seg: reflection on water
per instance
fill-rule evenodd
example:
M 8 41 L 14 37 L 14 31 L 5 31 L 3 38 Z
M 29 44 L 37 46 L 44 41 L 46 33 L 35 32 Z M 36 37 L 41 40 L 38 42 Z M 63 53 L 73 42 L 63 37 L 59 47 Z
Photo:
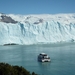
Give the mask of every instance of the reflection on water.
M 35 45 L 31 45 L 27 46 L 29 45 L 24 46 L 26 45 L 22 45 L 6 46 L 0 46 L 0 62 L 4 62 L 8 63 L 12 65 L 17 65 L 25 67 L 25 68 L 31 72 L 33 72 L 33 71 L 41 75 L 75 75 L 75 59 L 74 61 L 75 57 L 74 59 L 75 55 L 75 44 L 73 43 L 68 43 L 70 44 L 64 43 L 66 44 L 61 43 L 63 44 L 46 44 L 42 45 L 42 44 Z M 47 62 L 43 63 L 37 61 L 37 57 L 39 53 L 43 53 L 42 52 L 46 53 L 50 56 L 51 60 L 51 62 Z

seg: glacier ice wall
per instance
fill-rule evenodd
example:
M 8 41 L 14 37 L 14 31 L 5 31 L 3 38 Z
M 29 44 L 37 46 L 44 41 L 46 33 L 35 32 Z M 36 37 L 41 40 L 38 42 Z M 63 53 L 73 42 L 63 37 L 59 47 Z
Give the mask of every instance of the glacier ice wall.
M 75 40 L 75 14 L 61 14 L 51 15 L 47 14 L 39 15 L 19 15 L 7 14 L 7 16 L 9 16 L 16 21 L 18 22 L 14 24 L 12 23 L 8 23 L 0 22 L 0 45 L 9 44 L 9 43 L 22 44 L 22 45 L 24 44 L 28 45 L 30 44 L 45 43 L 50 43 L 65 42 L 74 42 Z M 1 17 L 1 13 L 0 15 Z

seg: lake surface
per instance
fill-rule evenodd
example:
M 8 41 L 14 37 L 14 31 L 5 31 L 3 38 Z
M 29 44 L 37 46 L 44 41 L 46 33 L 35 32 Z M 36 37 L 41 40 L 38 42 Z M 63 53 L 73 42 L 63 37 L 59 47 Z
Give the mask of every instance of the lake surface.
M 7 46 L 0 46 L 0 62 L 4 62 L 8 63 L 12 65 L 17 65 L 22 66 L 31 72 L 33 72 L 33 71 L 38 74 L 41 75 L 75 75 L 75 43 L 68 43 L 70 44 L 64 43 L 66 44 L 47 44 L 41 45 L 43 44 L 35 45 L 28 45 L 30 46 L 26 45 L 27 46 L 23 45 L 19 45 Z M 37 61 L 37 57 L 39 53 L 42 53 L 43 52 L 47 53 L 50 57 L 51 58 L 51 62 L 47 62 L 43 63 Z

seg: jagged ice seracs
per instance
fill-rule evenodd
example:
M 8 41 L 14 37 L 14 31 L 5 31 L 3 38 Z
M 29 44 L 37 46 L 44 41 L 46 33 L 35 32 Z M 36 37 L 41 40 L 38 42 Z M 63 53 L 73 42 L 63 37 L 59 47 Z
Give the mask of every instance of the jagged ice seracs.
M 41 43 L 45 44 L 49 43 L 53 43 L 68 42 L 74 42 L 75 40 L 75 14 L 73 13 L 71 14 L 53 14 L 55 15 L 48 14 L 32 15 L 22 15 L 6 14 L 0 14 L 0 45 L 2 45 L 12 43 L 23 45 L 37 44 Z

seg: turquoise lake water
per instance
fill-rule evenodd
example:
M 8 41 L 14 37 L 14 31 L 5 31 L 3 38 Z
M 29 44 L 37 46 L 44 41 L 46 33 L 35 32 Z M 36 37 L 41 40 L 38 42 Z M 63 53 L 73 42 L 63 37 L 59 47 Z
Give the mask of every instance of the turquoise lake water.
M 26 45 L 27 46 L 23 45 L 19 45 L 7 46 L 0 46 L 0 62 L 4 62 L 8 63 L 12 65 L 17 65 L 22 66 L 31 72 L 33 72 L 33 71 L 38 74 L 41 75 L 75 75 L 75 43 L 71 43 L 67 44 L 47 44 L 41 45 L 43 44 L 35 45 L 28 45 L 30 46 Z M 47 62 L 43 63 L 37 61 L 37 57 L 39 53 L 42 53 L 43 52 L 47 53 L 50 57 L 51 58 L 51 62 Z

